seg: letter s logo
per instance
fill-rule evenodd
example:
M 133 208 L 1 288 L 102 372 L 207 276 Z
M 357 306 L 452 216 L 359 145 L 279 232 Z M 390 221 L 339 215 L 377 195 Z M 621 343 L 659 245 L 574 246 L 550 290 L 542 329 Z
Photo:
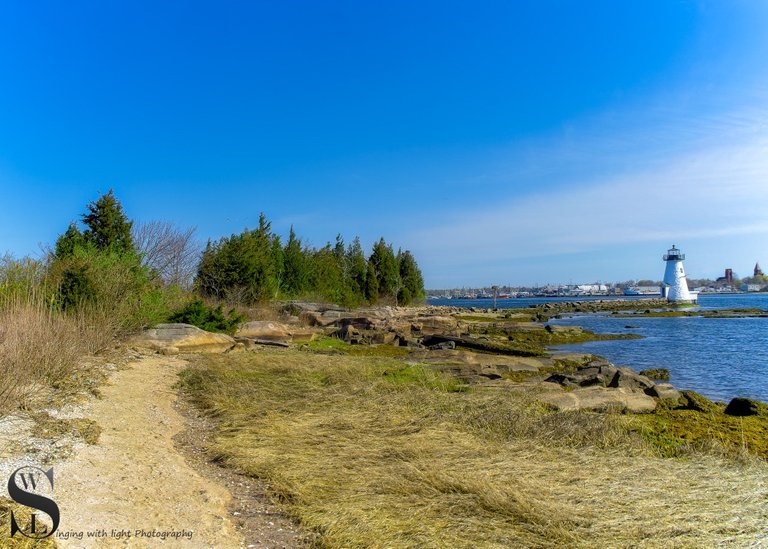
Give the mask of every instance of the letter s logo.
M 50 531 L 47 525 L 37 522 L 35 513 L 31 513 L 31 521 L 27 528 L 20 528 L 13 512 L 11 512 L 11 538 L 18 532 L 27 537 L 33 539 L 41 539 L 49 537 L 57 530 L 60 519 L 60 512 L 57 504 L 51 499 L 42 495 L 29 491 L 29 489 L 36 490 L 39 482 L 43 478 L 47 479 L 52 491 L 54 487 L 53 467 L 46 471 L 36 467 L 26 466 L 18 469 L 11 474 L 8 483 L 8 493 L 13 500 L 20 504 L 42 512 L 48 515 L 53 522 Z M 16 482 L 20 479 L 22 487 Z

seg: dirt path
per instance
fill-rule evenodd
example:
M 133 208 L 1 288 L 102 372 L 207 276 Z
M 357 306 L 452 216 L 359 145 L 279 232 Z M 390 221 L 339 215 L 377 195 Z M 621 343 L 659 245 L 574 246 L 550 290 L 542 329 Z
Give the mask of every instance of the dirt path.
M 141 358 L 114 374 L 102 391 L 104 398 L 90 402 L 81 413 L 100 424 L 102 433 L 97 444 L 80 446 L 72 459 L 56 467 L 56 499 L 63 515 L 56 539 L 62 547 L 199 547 L 234 548 L 245 546 L 227 511 L 230 495 L 226 488 L 202 476 L 192 469 L 174 446 L 173 437 L 185 429 L 185 419 L 175 410 L 176 393 L 173 388 L 177 373 L 186 363 L 178 358 L 153 356 Z M 142 530 L 148 535 L 136 537 L 136 530 Z M 63 539 L 71 532 L 76 532 L 73 538 Z M 89 533 L 98 533 L 101 537 L 88 537 Z

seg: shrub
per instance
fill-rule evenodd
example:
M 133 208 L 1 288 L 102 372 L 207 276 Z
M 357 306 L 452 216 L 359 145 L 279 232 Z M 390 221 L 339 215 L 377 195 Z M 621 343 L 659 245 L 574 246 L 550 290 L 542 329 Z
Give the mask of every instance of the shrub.
M 181 310 L 171 315 L 170 321 L 175 322 L 191 324 L 207 331 L 233 334 L 236 330 L 239 324 L 246 320 L 246 316 L 231 309 L 227 315 L 224 314 L 222 305 L 211 307 L 205 305 L 202 300 L 197 299 L 189 303 Z

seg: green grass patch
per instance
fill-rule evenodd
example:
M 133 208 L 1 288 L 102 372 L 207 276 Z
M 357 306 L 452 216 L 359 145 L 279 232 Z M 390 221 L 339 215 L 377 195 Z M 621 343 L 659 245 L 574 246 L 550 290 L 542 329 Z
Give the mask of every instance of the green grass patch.
M 407 356 L 410 352 L 407 348 L 391 345 L 353 345 L 337 338 L 324 336 L 301 345 L 301 349 L 306 351 L 323 354 L 356 356 L 367 357 L 392 357 L 394 358 Z
M 663 456 L 673 457 L 689 454 L 692 448 L 702 448 L 721 447 L 724 452 L 737 454 L 742 453 L 755 455 L 768 460 L 768 418 L 757 416 L 736 417 L 724 414 L 720 408 L 707 412 L 701 412 L 696 410 L 661 408 L 656 413 L 634 416 L 632 420 L 633 428 Z

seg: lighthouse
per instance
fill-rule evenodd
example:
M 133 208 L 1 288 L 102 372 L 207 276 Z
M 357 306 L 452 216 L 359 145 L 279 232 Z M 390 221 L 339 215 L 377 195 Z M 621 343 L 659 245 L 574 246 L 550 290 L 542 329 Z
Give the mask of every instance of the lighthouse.
M 671 302 L 680 303 L 694 303 L 697 301 L 698 293 L 689 291 L 686 279 L 683 263 L 685 256 L 682 252 L 673 245 L 663 257 L 666 265 L 663 283 L 661 287 L 661 295 Z

